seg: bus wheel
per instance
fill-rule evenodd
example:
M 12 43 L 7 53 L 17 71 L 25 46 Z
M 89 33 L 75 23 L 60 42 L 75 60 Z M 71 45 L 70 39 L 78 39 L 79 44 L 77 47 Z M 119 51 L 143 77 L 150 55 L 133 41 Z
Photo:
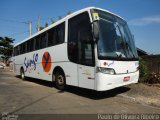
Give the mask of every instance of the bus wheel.
M 55 79 L 56 87 L 60 90 L 65 90 L 66 82 L 64 74 L 57 72 L 55 75 Z
M 21 79 L 24 80 L 25 78 L 24 70 L 25 69 L 21 68 L 20 73 Z

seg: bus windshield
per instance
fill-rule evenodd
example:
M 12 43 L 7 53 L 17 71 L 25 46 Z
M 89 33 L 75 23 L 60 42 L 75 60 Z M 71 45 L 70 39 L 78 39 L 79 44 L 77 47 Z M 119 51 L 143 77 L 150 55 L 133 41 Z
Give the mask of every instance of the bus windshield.
M 95 13 L 96 11 L 99 15 L 99 29 L 100 31 L 98 43 L 97 42 L 98 48 L 98 58 L 101 59 L 116 59 L 121 60 L 119 59 L 128 60 L 137 60 L 138 58 L 137 52 L 134 41 L 127 24 L 124 20 L 109 13 L 98 10 L 94 10 Z

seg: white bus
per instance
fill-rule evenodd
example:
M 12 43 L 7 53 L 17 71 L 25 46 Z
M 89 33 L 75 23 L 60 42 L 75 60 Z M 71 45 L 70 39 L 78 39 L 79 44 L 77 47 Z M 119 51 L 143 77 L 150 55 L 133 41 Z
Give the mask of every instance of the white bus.
M 139 74 L 139 64 L 137 52 L 133 38 L 125 20 L 119 16 L 106 10 L 94 7 L 90 7 L 78 11 L 71 14 L 53 24 L 19 43 L 14 46 L 14 71 L 18 76 L 19 74 L 23 80 L 26 77 L 36 78 L 53 82 L 55 82 L 58 89 L 63 90 L 66 85 L 71 85 L 94 90 L 99 91 L 104 91 L 118 87 L 138 82 Z

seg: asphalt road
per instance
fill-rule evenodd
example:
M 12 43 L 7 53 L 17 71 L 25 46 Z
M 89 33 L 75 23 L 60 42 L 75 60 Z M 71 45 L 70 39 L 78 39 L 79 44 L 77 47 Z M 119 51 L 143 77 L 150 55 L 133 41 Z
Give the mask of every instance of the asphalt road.
M 22 80 L 7 69 L 0 69 L 0 113 L 9 112 L 7 113 L 18 114 L 99 114 L 97 113 L 110 114 L 108 113 L 115 114 L 131 114 L 142 113 L 147 114 L 160 113 L 160 108 L 158 108 L 150 106 L 137 103 L 128 97 L 122 97 L 125 92 L 130 90 L 129 88 L 125 87 L 123 87 L 116 89 L 104 92 L 95 92 L 90 90 L 74 87 L 69 86 L 67 90 L 68 91 L 62 92 L 58 90 L 53 86 L 52 86 L 50 82 L 43 81 L 36 79 L 26 78 L 28 79 L 24 81 Z

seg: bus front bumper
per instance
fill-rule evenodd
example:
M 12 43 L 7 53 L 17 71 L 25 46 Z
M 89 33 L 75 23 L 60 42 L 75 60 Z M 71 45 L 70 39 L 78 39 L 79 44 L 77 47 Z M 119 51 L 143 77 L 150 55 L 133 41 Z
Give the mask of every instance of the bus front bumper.
M 139 71 L 136 72 L 127 74 L 113 75 L 101 73 L 97 73 L 96 76 L 96 84 L 95 88 L 96 87 L 95 89 L 98 91 L 104 91 L 112 89 L 123 86 L 134 83 L 137 83 L 139 78 Z

